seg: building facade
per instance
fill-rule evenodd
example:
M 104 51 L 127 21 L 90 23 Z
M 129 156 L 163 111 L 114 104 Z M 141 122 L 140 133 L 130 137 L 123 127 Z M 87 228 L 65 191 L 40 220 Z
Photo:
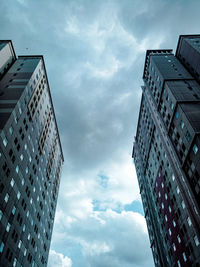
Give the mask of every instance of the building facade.
M 155 266 L 193 266 L 195 267 L 200 266 L 200 35 L 181 35 L 179 39 L 176 54 L 174 55 L 171 50 L 147 50 L 146 55 L 143 77 L 144 83 L 142 87 L 142 96 L 137 129 L 133 150 L 133 155 L 144 209 Z
M 61 167 L 64 160 L 57 126 L 44 61 L 42 56 L 22 56 L 16 57 L 11 41 L 0 41 L 0 266 L 4 267 L 11 266 L 15 267 L 28 266 L 46 266 L 47 264 L 54 219 L 59 188 Z

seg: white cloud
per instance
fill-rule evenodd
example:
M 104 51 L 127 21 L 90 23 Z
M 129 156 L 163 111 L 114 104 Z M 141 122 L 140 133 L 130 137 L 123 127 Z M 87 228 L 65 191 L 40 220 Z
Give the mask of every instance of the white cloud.
M 56 251 L 52 250 L 50 250 L 48 262 L 48 267 L 71 267 L 72 265 L 72 261 L 69 257 L 65 256 L 61 253 L 57 253 Z
M 144 217 L 138 213 L 128 212 L 117 213 L 109 209 L 105 211 L 91 211 L 90 215 L 72 223 L 70 228 L 63 228 L 62 231 L 63 239 L 60 239 L 61 244 L 63 242 L 73 241 L 81 245 L 84 258 L 87 259 L 87 266 L 99 266 L 103 267 L 107 266 L 126 267 L 135 263 L 133 266 L 153 266 L 150 249 L 148 248 L 149 244 L 146 225 Z M 60 221 L 59 224 L 63 222 Z

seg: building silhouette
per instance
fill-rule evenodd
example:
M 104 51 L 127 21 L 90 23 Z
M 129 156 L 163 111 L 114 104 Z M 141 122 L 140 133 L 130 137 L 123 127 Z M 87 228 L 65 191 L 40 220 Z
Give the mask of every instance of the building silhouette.
M 43 57 L 39 55 L 37 56 L 22 56 L 16 57 L 13 47 L 12 42 L 8 40 L 0 42 L 0 266 L 3 267 L 11 266 L 15 267 L 28 266 L 46 266 L 48 257 L 60 181 L 60 173 L 63 160 L 63 155 L 57 126 L 52 101 Z
M 133 150 L 133 155 L 149 234 L 150 244 L 154 258 L 155 266 L 193 266 L 195 267 L 200 266 L 200 35 L 181 35 L 179 39 L 175 56 L 171 50 L 166 49 L 158 50 L 147 50 L 143 74 L 144 86 L 142 86 L 142 96 L 136 135 Z

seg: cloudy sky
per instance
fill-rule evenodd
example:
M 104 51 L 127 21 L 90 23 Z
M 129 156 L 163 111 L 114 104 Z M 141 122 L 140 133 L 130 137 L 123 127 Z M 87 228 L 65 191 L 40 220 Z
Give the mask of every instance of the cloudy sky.
M 142 75 L 146 49 L 159 48 L 176 48 L 177 40 L 180 34 L 199 33 L 200 25 L 199 15 L 200 5 L 200 0 L 65 0 L 0 0 L 0 39 L 12 39 L 17 55 L 26 54 L 40 54 L 44 55 L 65 158 L 49 259 L 48 267 L 152 267 L 153 263 L 145 221 L 140 198 L 136 176 L 131 156 L 134 137 L 136 129 L 141 93 Z

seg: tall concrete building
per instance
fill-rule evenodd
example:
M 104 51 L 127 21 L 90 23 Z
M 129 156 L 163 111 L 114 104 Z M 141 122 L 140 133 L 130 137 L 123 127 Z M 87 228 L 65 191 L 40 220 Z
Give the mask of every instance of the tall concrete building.
M 60 174 L 63 161 L 63 155 L 57 126 L 48 81 L 43 58 L 42 56 L 22 56 L 16 57 L 11 41 L 0 41 L 0 267 L 6 267 L 11 266 L 15 267 L 28 266 L 46 266 L 48 257 L 60 181 Z
M 142 96 L 137 129 L 133 150 L 133 155 L 144 209 L 155 266 L 171 267 L 174 266 L 200 266 L 200 35 L 184 35 L 179 37 L 176 55 L 172 54 L 172 50 L 165 49 L 161 50 L 147 50 L 146 55 L 143 77 L 144 83 L 142 87 Z

